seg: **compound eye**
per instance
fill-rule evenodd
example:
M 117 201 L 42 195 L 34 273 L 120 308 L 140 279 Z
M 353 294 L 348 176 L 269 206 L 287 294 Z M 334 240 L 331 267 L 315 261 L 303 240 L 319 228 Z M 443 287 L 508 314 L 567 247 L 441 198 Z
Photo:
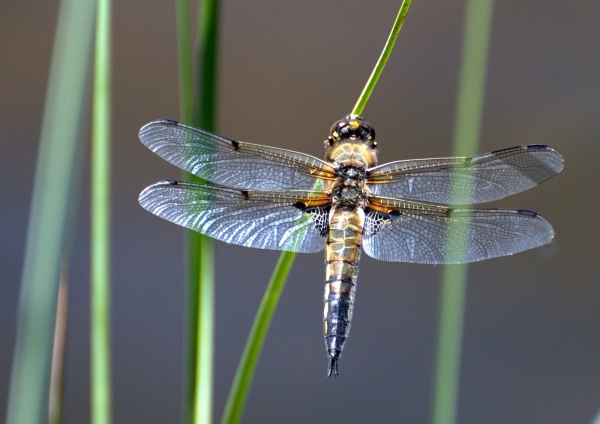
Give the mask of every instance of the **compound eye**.
M 370 142 L 374 140 L 375 134 L 373 127 L 368 123 L 363 121 L 361 117 L 356 115 L 349 115 L 337 122 L 332 126 L 330 134 L 334 142 L 351 139 L 361 141 Z
M 342 138 L 344 138 L 345 133 L 346 133 L 347 122 L 346 120 L 342 120 L 335 123 L 334 124 L 331 128 L 330 133 L 330 138 L 337 141 L 338 140 Z
M 361 132 L 360 138 L 366 141 L 371 141 L 375 139 L 375 133 L 374 129 L 371 125 L 367 123 L 363 123 L 360 130 Z

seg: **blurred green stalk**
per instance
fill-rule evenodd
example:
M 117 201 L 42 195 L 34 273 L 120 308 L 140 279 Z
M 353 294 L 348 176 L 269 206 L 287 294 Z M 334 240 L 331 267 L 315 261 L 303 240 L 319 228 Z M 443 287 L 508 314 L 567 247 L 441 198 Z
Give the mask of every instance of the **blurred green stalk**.
M 108 424 L 111 420 L 111 381 L 110 348 L 110 185 L 110 143 L 111 121 L 110 111 L 111 101 L 111 42 L 110 25 L 111 5 L 110 0 L 98 0 L 97 4 L 94 70 L 92 128 L 91 163 L 91 295 L 90 303 L 91 307 L 91 422 L 95 424 Z
M 469 0 L 467 3 L 457 104 L 456 119 L 453 146 L 453 156 L 471 156 L 477 153 L 480 134 L 485 88 L 485 79 L 493 10 L 493 0 Z M 456 422 L 459 388 L 460 360 L 467 275 L 468 271 L 467 265 L 448 265 L 443 267 L 442 284 L 441 291 L 436 362 L 433 400 L 432 423 L 437 424 L 451 424 Z
M 190 242 L 196 245 L 189 250 L 195 254 L 194 258 L 199 261 L 199 281 L 196 338 L 197 342 L 196 361 L 194 415 L 197 424 L 213 422 L 214 338 L 214 311 L 215 307 L 214 280 L 214 240 L 194 232 L 190 237 Z M 209 131 L 214 131 L 216 126 L 216 108 L 217 88 L 219 9 L 220 5 L 218 0 L 203 0 L 200 5 L 198 43 L 199 49 L 198 60 L 199 80 L 194 112 L 194 124 Z M 193 180 L 200 181 L 195 176 Z
M 7 412 L 7 423 L 14 424 L 45 423 L 48 419 L 49 389 L 50 372 L 60 264 L 73 179 L 82 112 L 86 109 L 84 105 L 94 27 L 95 3 L 72 0 L 63 0 L 60 5 L 38 154 L 28 229 L 19 303 L 17 337 L 14 355 Z
M 184 407 L 184 420 L 188 423 L 211 423 L 213 414 L 214 322 L 214 244 L 211 239 L 192 231 L 187 231 L 188 268 L 188 301 L 186 371 L 186 381 Z M 199 11 L 198 51 L 196 56 L 191 45 L 190 14 L 188 0 L 177 0 L 177 25 L 179 64 L 179 81 L 181 120 L 211 131 L 215 129 L 218 49 L 218 36 L 219 4 L 218 0 L 205 0 L 200 2 Z M 194 78 L 194 55 L 197 59 L 198 78 Z M 194 181 L 201 181 L 196 177 L 187 173 L 185 178 Z

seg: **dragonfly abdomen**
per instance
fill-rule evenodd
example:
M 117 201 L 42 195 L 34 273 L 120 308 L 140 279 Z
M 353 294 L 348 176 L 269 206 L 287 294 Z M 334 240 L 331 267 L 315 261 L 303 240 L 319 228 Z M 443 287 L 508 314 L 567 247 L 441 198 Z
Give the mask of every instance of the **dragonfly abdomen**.
M 343 209 L 333 209 L 330 215 L 326 254 L 326 277 L 324 303 L 324 334 L 326 347 L 329 357 L 328 377 L 333 373 L 337 378 L 337 362 L 349 333 L 352 315 L 360 254 L 362 231 L 364 220 L 364 211 L 360 208 L 347 210 Z

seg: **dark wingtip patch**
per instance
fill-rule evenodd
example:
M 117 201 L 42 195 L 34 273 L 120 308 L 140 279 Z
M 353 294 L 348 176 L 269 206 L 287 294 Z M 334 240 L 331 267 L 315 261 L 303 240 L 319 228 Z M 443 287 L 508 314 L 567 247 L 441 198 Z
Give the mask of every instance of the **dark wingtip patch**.
M 156 185 L 170 185 L 172 186 L 180 184 L 180 182 L 175 180 L 162 180 L 155 184 Z
M 162 124 L 167 125 L 171 125 L 175 126 L 179 125 L 179 122 L 175 120 L 167 118 L 163 118 L 158 121 L 159 122 Z
M 519 209 L 517 212 L 522 215 L 527 215 L 533 217 L 535 217 L 540 216 L 537 213 L 532 211 Z

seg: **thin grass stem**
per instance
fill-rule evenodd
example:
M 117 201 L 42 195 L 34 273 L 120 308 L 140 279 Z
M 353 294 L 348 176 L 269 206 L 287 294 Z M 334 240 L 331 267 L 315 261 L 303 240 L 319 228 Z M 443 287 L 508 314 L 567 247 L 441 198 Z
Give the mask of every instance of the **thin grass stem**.
M 184 411 L 185 423 L 201 423 L 212 422 L 212 407 L 214 348 L 214 243 L 206 237 L 191 231 L 186 236 L 188 256 L 187 276 L 188 298 L 186 381 Z M 214 130 L 215 118 L 219 2 L 215 0 L 200 1 L 198 42 L 199 50 L 197 57 L 199 76 L 194 84 L 194 57 L 191 45 L 190 15 L 188 0 L 177 0 L 177 9 L 181 116 L 182 120 L 209 130 Z M 186 178 L 192 181 L 200 181 L 197 177 L 186 173 Z
M 264 341 L 286 280 L 295 258 L 295 253 L 285 252 L 280 256 L 260 305 L 246 345 L 230 392 L 221 423 L 226 424 L 238 423 L 241 418 L 247 396 Z
M 411 4 L 411 0 L 403 0 L 395 20 L 391 31 L 385 44 L 381 54 L 370 76 L 351 113 L 355 115 L 362 115 L 363 111 L 384 69 L 388 59 L 391 54 L 400 31 Z
M 198 342 L 197 338 L 199 302 L 199 244 L 196 233 L 186 230 L 187 269 L 186 284 L 187 289 L 186 330 L 187 337 L 186 342 L 183 407 L 184 422 L 191 424 L 195 422 L 195 410 L 194 403 L 196 399 L 197 354 Z M 176 7 L 177 21 L 179 81 L 180 115 L 182 121 L 191 123 L 193 119 L 194 89 L 190 20 L 190 8 L 188 0 L 177 0 Z M 190 174 L 184 173 L 186 179 Z
M 110 210 L 111 206 L 110 185 L 111 164 L 110 157 L 110 141 L 111 119 L 110 113 L 111 95 L 111 43 L 110 28 L 111 4 L 110 0 L 98 0 L 97 4 L 93 96 L 92 137 L 91 156 L 91 294 L 91 422 L 95 424 L 107 424 L 111 422 L 112 409 L 111 403 L 110 314 L 110 242 Z
M 199 234 L 195 234 L 189 237 L 191 242 L 195 245 L 198 277 L 198 287 L 196 339 L 196 366 L 194 396 L 194 412 L 195 422 L 201 424 L 213 421 L 214 319 L 214 305 L 215 301 L 214 288 L 214 241 L 207 237 Z M 199 14 L 198 37 L 199 53 L 197 57 L 199 77 L 194 104 L 193 119 L 194 124 L 211 131 L 215 130 L 216 114 L 216 100 L 218 56 L 219 0 L 203 0 L 200 4 Z M 200 180 L 194 176 L 192 180 Z

